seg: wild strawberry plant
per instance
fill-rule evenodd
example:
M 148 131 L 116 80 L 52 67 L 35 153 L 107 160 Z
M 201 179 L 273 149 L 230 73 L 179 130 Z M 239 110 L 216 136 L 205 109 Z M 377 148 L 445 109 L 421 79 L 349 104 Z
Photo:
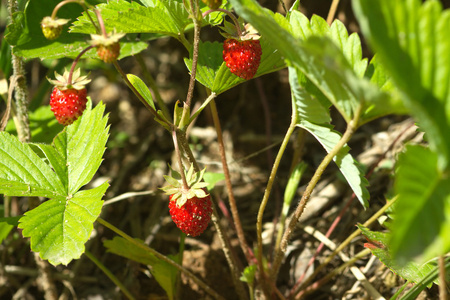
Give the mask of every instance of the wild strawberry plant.
M 449 173 L 450 149 L 450 41 L 447 37 L 450 15 L 437 0 L 429 0 L 422 4 L 419 0 L 354 0 L 352 4 L 363 34 L 375 54 L 370 60 L 363 57 L 360 38 L 356 33 L 350 34 L 344 24 L 338 20 L 328 22 L 316 15 L 309 19 L 299 11 L 299 0 L 283 14 L 270 11 L 253 0 L 207 1 L 146 0 L 134 1 L 28 0 L 20 9 L 13 0 L 9 4 L 10 22 L 2 42 L 2 72 L 9 74 L 7 51 L 12 51 L 14 69 L 9 84 L 15 90 L 13 106 L 14 119 L 0 135 L 0 191 L 5 197 L 40 197 L 46 200 L 19 216 L 4 217 L 1 221 L 4 239 L 15 225 L 30 242 L 30 249 L 52 265 L 67 264 L 85 254 L 103 270 L 107 269 L 85 247 L 96 221 L 119 235 L 103 243 L 108 251 L 149 266 L 152 274 L 171 299 L 175 297 L 179 271 L 215 298 L 224 298 L 181 263 L 184 235 L 180 239 L 180 253 L 174 256 L 164 255 L 99 217 L 108 182 L 86 189 L 101 165 L 110 129 L 103 102 L 94 106 L 81 93 L 89 79 L 82 77 L 82 86 L 76 89 L 78 73 L 76 66 L 84 59 L 99 59 L 114 66 L 122 79 L 172 139 L 176 155 L 174 171 L 164 176 L 169 184 L 162 188 L 170 197 L 170 213 L 177 226 L 185 233 L 196 236 L 205 231 L 211 219 L 221 241 L 236 291 L 240 299 L 268 298 L 301 298 L 317 289 L 328 277 L 313 284 L 319 271 L 280 292 L 277 283 L 288 245 L 315 188 L 328 165 L 335 163 L 363 208 L 371 206 L 367 180 L 358 161 L 351 155 L 348 144 L 357 130 L 364 124 L 389 114 L 405 114 L 413 116 L 426 137 L 427 146 L 407 146 L 397 161 L 394 195 L 386 200 L 386 205 L 335 250 L 328 260 L 348 245 L 354 235 L 363 234 L 369 241 L 364 245 L 383 263 L 408 282 L 417 284 L 402 298 L 411 299 L 433 282 L 439 284 L 442 300 L 446 297 L 446 274 L 450 268 L 450 185 Z M 290 122 L 276 157 L 255 220 L 256 234 L 254 246 L 249 244 L 233 193 L 215 98 L 245 81 L 288 68 L 292 102 Z M 188 54 L 184 59 L 190 78 L 185 99 L 175 103 L 173 115 L 159 98 L 153 100 L 154 85 L 149 87 L 140 77 L 122 71 L 120 60 L 146 50 L 149 41 L 170 36 L 184 46 Z M 327 153 L 313 174 L 300 199 L 294 198 L 305 168 L 305 162 L 294 160 L 286 189 L 273 251 L 268 251 L 263 242 L 263 219 L 281 160 L 293 135 L 300 128 L 308 132 L 321 144 Z M 188 143 L 188 128 L 207 106 L 211 109 L 218 138 L 231 215 L 244 261 L 230 249 L 229 238 L 219 220 L 224 217 L 216 207 L 210 192 L 214 182 L 202 171 Z M 73 58 L 68 73 L 49 80 L 57 86 L 54 93 L 70 90 L 70 94 L 53 95 L 50 104 L 61 127 L 52 117 L 48 106 L 28 110 L 24 98 L 26 88 L 20 66 L 26 58 L 48 60 Z M 371 231 L 367 226 L 392 206 L 394 212 L 389 214 L 388 232 Z M 215 27 L 226 36 L 221 42 L 202 41 L 200 33 L 204 27 Z M 333 106 L 347 125 L 343 132 L 335 131 L 330 111 Z M 135 296 L 110 272 L 106 273 L 129 299 Z M 9 117 L 12 92 L 6 98 L 7 108 L 2 125 L 3 129 Z M 194 88 L 204 89 L 205 99 L 194 99 Z M 82 97 L 73 109 L 66 99 Z M 44 122 L 47 135 L 39 134 Z M 367 250 L 355 255 L 355 259 L 367 254 Z

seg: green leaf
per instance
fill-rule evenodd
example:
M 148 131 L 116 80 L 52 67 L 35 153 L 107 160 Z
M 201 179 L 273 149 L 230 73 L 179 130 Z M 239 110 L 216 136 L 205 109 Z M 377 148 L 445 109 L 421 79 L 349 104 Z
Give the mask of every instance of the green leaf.
M 56 137 L 68 145 L 66 150 L 69 178 L 69 193 L 73 193 L 89 182 L 97 171 L 102 161 L 102 157 L 105 150 L 105 146 L 109 135 L 109 125 L 107 128 L 107 117 L 103 116 L 105 108 L 104 104 L 100 102 L 93 110 L 87 108 L 81 117 L 71 125 L 66 127 L 66 131 Z M 87 105 L 89 106 L 90 100 Z
M 51 197 L 64 194 L 64 186 L 57 176 L 46 163 L 42 161 L 40 157 L 32 150 L 28 144 L 21 143 L 16 137 L 4 132 L 0 132 L 0 193 L 12 196 L 34 196 Z
M 425 1 L 422 5 L 421 0 L 400 0 L 396 1 L 386 0 L 375 1 L 365 0 L 353 1 L 354 10 L 361 27 L 362 31 L 391 75 L 395 83 L 404 93 L 404 103 L 417 120 L 420 126 L 427 134 L 428 140 L 433 151 L 438 154 L 439 168 L 442 170 L 448 168 L 450 161 L 450 140 L 447 135 L 450 130 L 450 111 L 449 107 L 450 95 L 450 41 L 448 37 L 448 28 L 450 28 L 450 10 L 442 11 L 442 4 L 436 0 Z
M 84 49 L 88 46 L 87 41 L 90 37 L 86 35 L 70 33 L 67 30 L 68 25 L 64 26 L 63 31 L 60 37 L 53 41 L 47 40 L 41 32 L 40 23 L 43 18 L 51 14 L 51 9 L 57 5 L 60 1 L 56 0 L 30 0 L 27 5 L 25 11 L 13 19 L 13 23 L 9 27 L 9 40 L 11 45 L 14 45 L 13 51 L 17 55 L 29 58 L 56 59 L 66 57 L 74 58 Z M 121 41 L 121 58 L 135 54 L 147 48 L 147 43 L 140 41 L 128 40 L 124 37 Z M 82 10 L 81 6 L 77 4 L 71 3 L 58 10 L 58 17 L 68 19 L 74 20 L 81 14 Z M 82 57 L 97 58 L 96 49 L 91 49 Z
M 102 197 L 108 187 L 108 183 L 105 183 L 98 187 L 93 189 L 80 191 L 66 198 L 62 197 L 57 197 L 43 203 L 33 210 L 26 212 L 24 216 L 20 220 L 19 228 L 23 229 L 23 237 L 31 237 L 31 249 L 39 253 L 42 259 L 47 259 L 54 265 L 62 264 L 67 265 L 71 260 L 79 258 L 84 251 L 84 245 L 89 238 L 93 228 L 93 223 L 99 215 L 102 207 Z
M 175 288 L 175 284 L 178 273 L 178 270 L 170 264 L 155 257 L 155 255 L 145 249 L 147 246 L 141 240 L 136 240 L 137 242 L 142 243 L 143 247 L 140 247 L 132 243 L 121 237 L 116 237 L 112 240 L 108 240 L 104 242 L 104 246 L 108 249 L 108 251 L 115 254 L 149 266 L 151 267 L 151 273 L 166 292 L 170 300 L 173 299 Z
M 155 105 L 154 104 L 152 95 L 150 91 L 143 81 L 138 77 L 132 74 L 127 74 L 127 77 L 130 82 L 133 86 L 143 97 L 148 104 L 156 111 Z
M 393 255 L 401 261 L 419 258 L 422 262 L 439 255 L 442 255 L 450 251 L 450 178 L 438 169 L 438 155 L 426 148 L 419 146 L 408 146 L 405 152 L 400 155 L 397 167 L 395 183 L 395 189 L 399 196 L 392 226 L 392 238 L 390 242 Z
M 153 1 L 145 2 L 145 7 L 136 2 L 128 2 L 124 0 L 118 0 L 98 5 L 105 23 L 107 32 L 114 30 L 126 33 L 155 33 L 170 36 L 179 39 L 179 35 L 185 31 L 186 27 L 192 23 L 188 13 L 181 1 Z M 94 27 L 84 12 L 73 25 L 70 32 L 79 33 L 92 34 L 96 32 Z M 222 20 L 223 13 L 217 12 L 209 15 L 204 19 L 203 25 L 212 24 L 216 24 Z M 91 9 L 89 14 L 93 15 Z
M 365 61 L 361 60 L 359 40 L 356 36 L 347 38 L 344 26 L 339 23 L 334 24 L 328 33 L 324 37 L 325 26 L 323 21 L 315 17 L 307 27 L 303 30 L 301 25 L 307 22 L 297 13 L 291 12 L 290 19 L 291 24 L 286 20 L 268 10 L 262 8 L 255 0 L 231 0 L 233 7 L 241 16 L 252 24 L 278 51 L 292 66 L 298 68 L 339 111 L 347 122 L 354 118 L 354 113 L 367 103 L 377 103 L 387 96 L 363 77 Z M 307 37 L 309 29 L 314 35 Z M 360 124 L 364 123 L 366 119 L 362 118 Z M 302 40 L 302 35 L 307 38 Z
M 358 166 L 358 163 L 353 158 L 349 152 L 350 148 L 346 145 L 334 158 L 335 162 L 360 202 L 366 209 L 369 205 L 368 200 L 370 195 L 367 189 L 368 182 L 363 173 Z M 332 148 L 336 145 L 341 138 L 341 134 L 334 130 L 324 124 L 318 125 L 302 119 L 297 126 L 298 126 L 306 130 L 310 133 L 320 142 L 327 152 L 330 152 Z
M 224 180 L 225 179 L 225 175 L 222 173 L 205 172 L 203 177 L 204 181 L 208 184 L 207 188 L 209 192 L 210 191 L 214 188 L 217 183 Z
M 106 249 L 110 252 L 115 254 L 132 260 L 146 265 L 152 265 L 157 264 L 159 260 L 150 252 L 143 248 L 147 247 L 141 240 L 136 239 L 137 242 L 142 243 L 144 247 L 139 247 L 132 243 L 121 237 L 114 237 L 113 240 L 105 240 L 103 243 Z
M 423 265 L 413 262 L 409 262 L 404 265 L 400 265 L 396 260 L 392 258 L 389 249 L 389 241 L 392 239 L 389 233 L 371 231 L 362 225 L 357 225 L 358 227 L 369 242 L 364 245 L 370 249 L 373 254 L 380 259 L 380 261 L 395 273 L 408 281 L 416 283 L 420 281 L 431 271 L 437 269 L 436 262 L 429 262 Z

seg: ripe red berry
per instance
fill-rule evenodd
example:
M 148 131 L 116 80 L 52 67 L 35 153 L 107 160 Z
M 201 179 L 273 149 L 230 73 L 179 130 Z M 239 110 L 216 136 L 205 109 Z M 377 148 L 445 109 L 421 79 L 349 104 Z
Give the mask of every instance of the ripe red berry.
M 208 225 L 211 219 L 212 209 L 210 197 L 209 195 L 203 198 L 193 197 L 189 199 L 179 208 L 176 200 L 172 200 L 173 196 L 171 194 L 169 204 L 169 212 L 174 222 L 181 231 L 188 235 L 194 237 L 199 235 L 204 232 Z
M 73 123 L 83 112 L 86 108 L 87 98 L 87 93 L 86 88 L 79 90 L 73 88 L 69 89 L 61 90 L 57 87 L 54 87 L 51 97 L 50 103 L 51 109 L 55 116 L 58 122 L 63 125 L 69 125 Z
M 81 116 L 86 107 L 87 99 L 87 92 L 85 87 L 90 81 L 87 75 L 80 76 L 80 69 L 76 69 L 72 74 L 66 70 L 63 75 L 61 75 L 55 72 L 55 80 L 51 79 L 47 79 L 55 86 L 52 92 L 50 103 L 51 109 L 59 123 L 65 125 L 70 125 L 80 116 Z
M 223 59 L 228 67 L 232 73 L 244 79 L 248 80 L 254 77 L 257 71 L 259 66 L 262 53 L 261 46 L 259 40 L 245 40 L 241 41 L 231 38 L 225 40 L 223 47 Z

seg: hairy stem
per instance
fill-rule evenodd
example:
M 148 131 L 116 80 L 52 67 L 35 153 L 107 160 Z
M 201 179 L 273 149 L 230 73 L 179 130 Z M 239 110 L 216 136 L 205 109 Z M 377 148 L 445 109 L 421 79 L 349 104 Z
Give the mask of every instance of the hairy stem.
M 439 276 L 439 298 L 440 300 L 444 300 L 449 299 L 448 297 L 446 275 L 446 271 L 445 256 L 441 254 L 438 258 Z
M 216 299 L 225 299 L 215 291 L 196 276 L 191 272 L 179 264 L 168 258 L 162 254 L 151 248 L 145 244 L 133 238 L 122 231 L 108 222 L 102 219 L 103 218 L 98 218 L 97 221 L 104 226 L 108 228 L 132 244 L 152 254 L 157 258 L 169 264 L 174 267 L 178 270 L 182 272 L 203 289 L 210 295 Z
M 261 274 L 265 273 L 263 266 L 263 259 L 262 255 L 263 249 L 262 233 L 263 221 L 263 215 L 274 183 L 278 168 L 291 136 L 295 129 L 296 125 L 297 116 L 296 112 L 293 112 L 291 123 L 285 136 L 274 162 L 269 178 L 263 198 L 258 211 L 256 228 L 257 230 L 257 255 L 258 267 Z
M 235 227 L 241 248 L 245 255 L 247 259 L 248 263 L 250 263 L 252 259 L 247 242 L 246 241 L 238 211 L 231 181 L 231 178 L 227 162 L 224 143 L 223 139 L 221 126 L 217 109 L 214 99 L 210 103 L 210 107 L 213 119 L 214 125 L 216 130 L 219 147 L 219 151 L 221 159 L 223 171 L 225 176 L 225 179 L 229 201 L 231 211 Z
M 316 170 L 307 187 L 286 229 L 279 247 L 275 251 L 274 261 L 272 266 L 271 275 L 272 280 L 276 278 L 289 241 L 294 230 L 298 223 L 299 219 L 303 212 L 305 207 L 309 200 L 314 189 L 328 165 L 331 163 L 334 158 L 345 145 L 350 140 L 358 126 L 360 114 L 361 114 L 361 105 L 355 112 L 354 118 L 348 123 L 347 128 L 341 139 L 325 157 Z

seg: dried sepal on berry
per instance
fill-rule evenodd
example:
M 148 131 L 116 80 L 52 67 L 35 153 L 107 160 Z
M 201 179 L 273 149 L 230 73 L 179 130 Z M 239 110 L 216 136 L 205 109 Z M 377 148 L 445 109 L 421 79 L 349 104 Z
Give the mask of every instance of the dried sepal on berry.
M 100 59 L 107 63 L 111 63 L 117 60 L 120 54 L 120 45 L 119 40 L 126 34 L 122 33 L 116 33 L 114 32 L 106 36 L 102 35 L 98 35 L 92 34 L 91 36 L 92 40 L 88 42 L 94 46 L 95 46 L 97 50 L 97 54 Z
M 63 26 L 66 24 L 71 20 L 67 19 L 61 19 L 57 18 L 53 19 L 52 17 L 48 16 L 47 16 L 42 19 L 41 24 L 41 28 L 44 36 L 49 40 L 53 40 L 59 37 L 62 31 Z

